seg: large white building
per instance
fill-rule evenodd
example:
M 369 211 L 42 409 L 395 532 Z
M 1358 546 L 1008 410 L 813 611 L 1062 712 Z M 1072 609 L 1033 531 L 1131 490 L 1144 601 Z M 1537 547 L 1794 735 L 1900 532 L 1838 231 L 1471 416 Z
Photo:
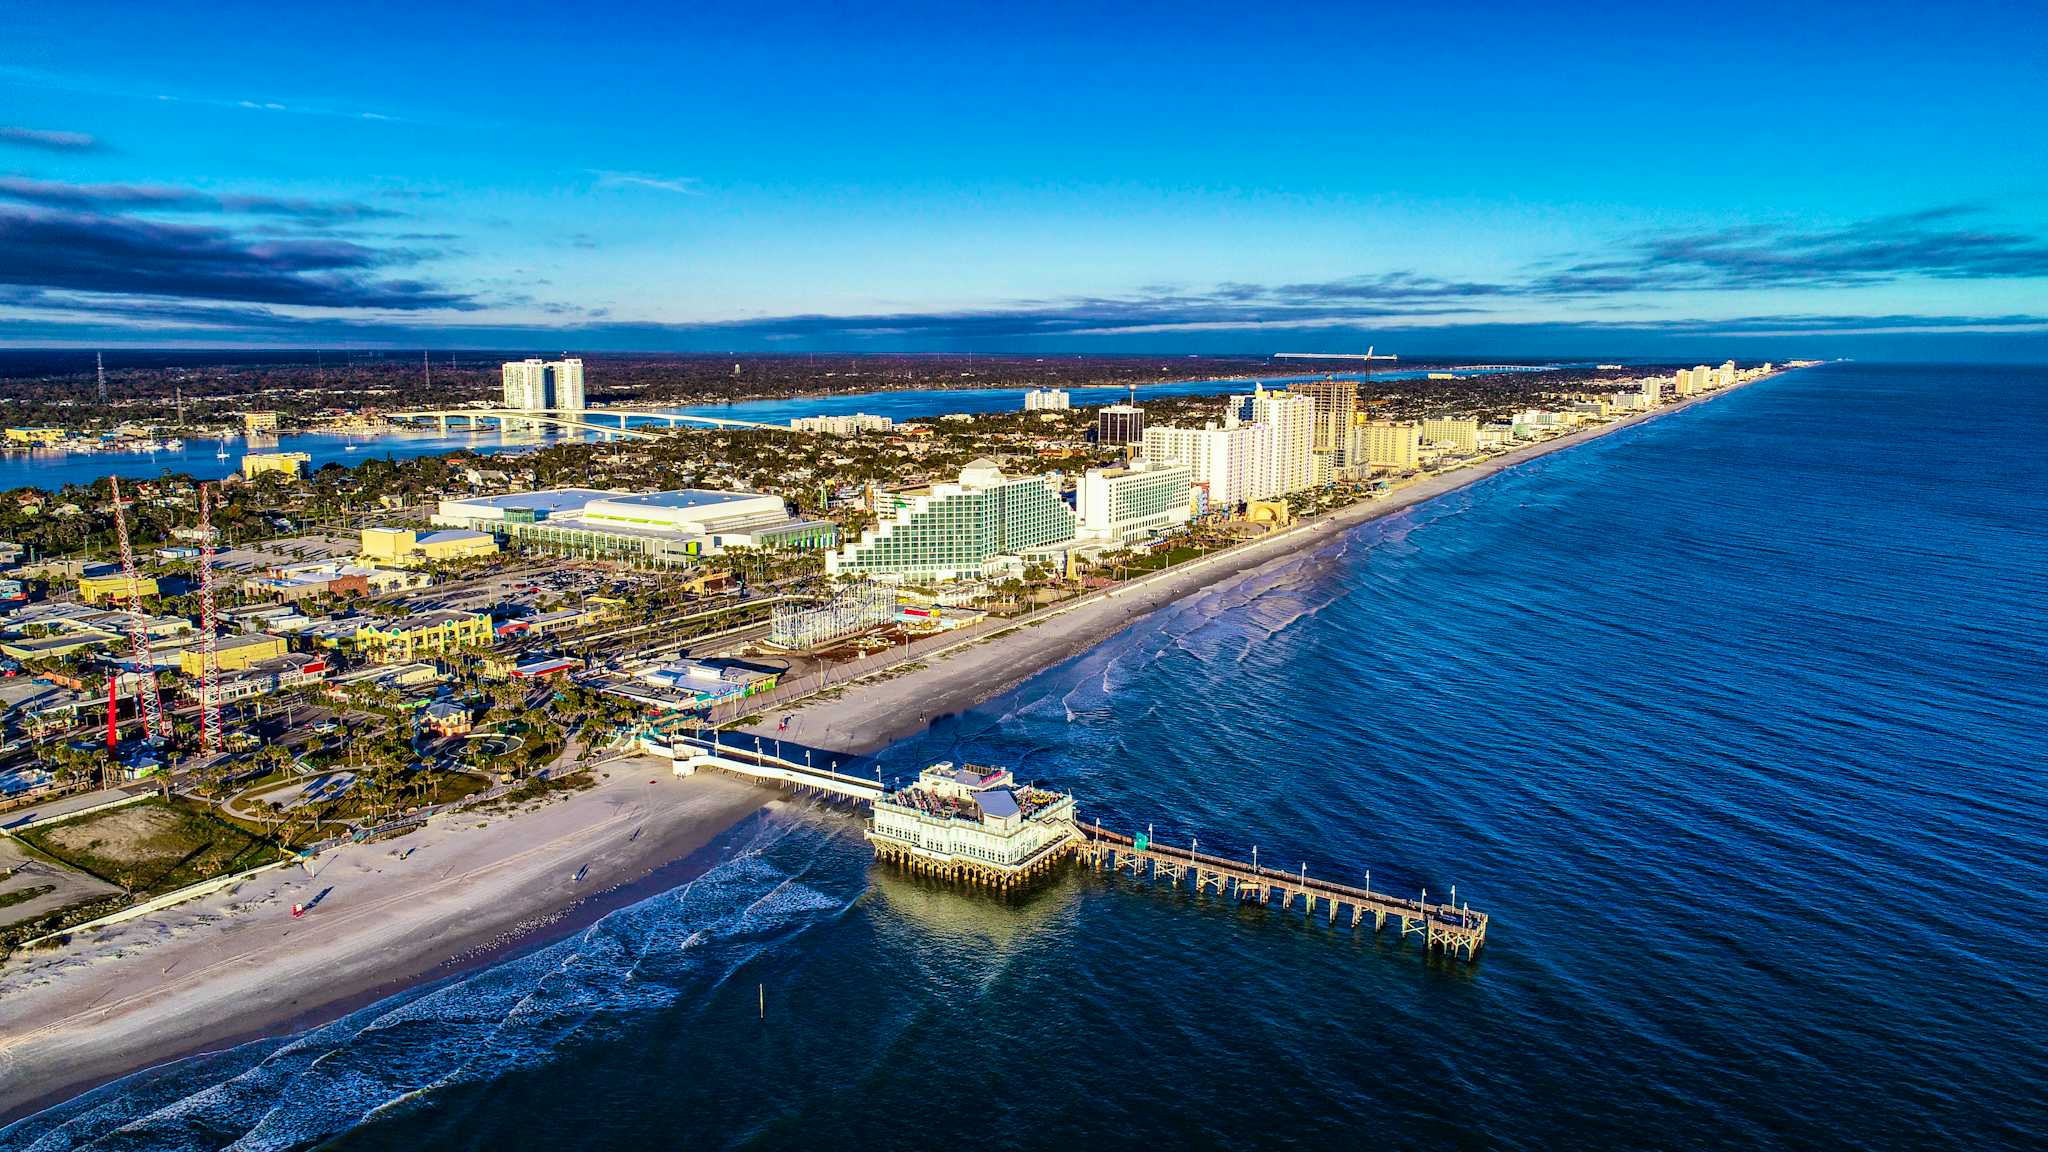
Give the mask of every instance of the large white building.
M 573 358 L 550 362 L 534 357 L 522 361 L 506 362 L 502 365 L 502 402 L 505 407 L 529 411 L 552 409 L 581 411 L 586 408 L 582 360 Z
M 961 471 L 957 483 L 935 485 L 927 492 L 900 499 L 893 512 L 856 541 L 825 557 L 827 574 L 859 574 L 921 583 L 980 578 L 1006 568 L 1014 569 L 1028 553 L 1049 551 L 1074 542 L 1078 522 L 1050 476 L 1005 477 L 993 460 L 978 458 Z
M 836 524 L 791 518 L 781 497 L 769 494 L 707 490 L 684 490 L 637 494 L 582 488 L 565 488 L 440 501 L 433 524 L 489 532 L 506 542 L 546 552 L 583 557 L 649 561 L 666 564 L 686 563 L 732 548 L 828 549 L 837 543 Z
M 1192 483 L 1205 493 L 1207 509 L 1226 511 L 1249 499 L 1262 499 L 1265 494 L 1258 486 L 1258 479 L 1264 472 L 1262 457 L 1267 442 L 1262 429 L 1244 423 L 1222 428 L 1213 424 L 1203 428 L 1151 427 L 1144 429 L 1143 452 L 1148 461 L 1184 465 L 1190 472 Z
M 1318 483 L 1314 452 L 1317 420 L 1316 401 L 1308 394 L 1260 388 L 1250 395 L 1230 396 L 1227 416 L 1260 427 L 1265 444 L 1254 485 L 1260 494 L 1247 498 L 1266 499 L 1313 487 Z
M 1141 458 L 1127 468 L 1089 469 L 1077 481 L 1076 498 L 1080 538 L 1119 547 L 1177 527 L 1190 519 L 1191 470 L 1183 465 L 1152 466 Z
M 1064 411 L 1070 408 L 1070 396 L 1065 390 L 1048 388 L 1035 388 L 1025 394 L 1024 411 Z
M 502 402 L 504 407 L 523 410 L 535 410 L 549 407 L 546 380 L 545 362 L 536 357 L 522 361 L 507 362 L 502 365 Z
M 1679 370 L 1676 374 L 1675 393 L 1680 396 L 1690 396 L 1716 386 L 1716 370 L 1706 365 L 1699 365 L 1689 370 Z M 1732 375 L 1733 365 L 1730 361 L 1727 368 Z
M 545 367 L 551 376 L 553 406 L 559 409 L 581 412 L 586 408 L 586 404 L 582 361 L 578 358 L 571 358 L 548 363 Z
M 801 417 L 791 419 L 791 428 L 795 431 L 847 437 L 869 432 L 891 432 L 895 425 L 891 418 L 860 413 L 850 415 Z
M 1205 491 L 1208 508 L 1226 510 L 1246 501 L 1269 499 L 1315 486 L 1317 479 L 1314 445 L 1316 410 L 1311 396 L 1261 389 L 1251 395 L 1229 397 L 1224 425 L 1199 428 L 1155 427 L 1144 429 L 1144 456 L 1160 464 L 1175 463 L 1188 467 L 1195 485 Z

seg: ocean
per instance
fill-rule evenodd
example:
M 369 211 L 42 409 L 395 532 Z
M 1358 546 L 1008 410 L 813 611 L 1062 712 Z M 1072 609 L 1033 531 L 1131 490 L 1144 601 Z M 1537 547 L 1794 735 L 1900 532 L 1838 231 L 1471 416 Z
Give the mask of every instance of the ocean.
M 2048 487 L 2033 440 L 2048 411 L 2043 370 L 1835 364 L 1789 374 L 1514 469 L 1193 597 L 880 756 L 892 773 L 942 758 L 997 763 L 1079 796 L 1086 819 L 1346 880 L 1393 892 L 1451 894 L 1492 915 L 1488 947 L 1475 965 L 1424 955 L 1412 941 L 1079 870 L 1010 900 L 958 891 L 877 868 L 847 810 L 794 802 L 734 829 L 708 873 L 522 957 L 375 1005 L 300 1036 L 258 1042 L 113 1084 L 0 1133 L 6 1148 L 1089 1148 L 1138 1143 L 1205 1148 L 2036 1148 L 2048 1146 L 2048 1001 L 2038 935 L 2047 916 Z

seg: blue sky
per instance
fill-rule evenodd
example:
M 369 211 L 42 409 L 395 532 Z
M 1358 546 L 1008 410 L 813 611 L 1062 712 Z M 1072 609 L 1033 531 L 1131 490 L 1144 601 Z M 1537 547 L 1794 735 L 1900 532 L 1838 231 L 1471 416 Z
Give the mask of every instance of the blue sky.
M 1390 347 L 1406 352 L 2048 357 L 2047 17 L 2039 4 L 1471 5 L 1445 16 L 1414 6 L 1076 5 L 729 6 L 511 3 L 456 13 L 423 4 L 210 4 L 203 20 L 181 6 L 0 3 L 0 344 L 374 345 L 708 350 L 1249 351 Z

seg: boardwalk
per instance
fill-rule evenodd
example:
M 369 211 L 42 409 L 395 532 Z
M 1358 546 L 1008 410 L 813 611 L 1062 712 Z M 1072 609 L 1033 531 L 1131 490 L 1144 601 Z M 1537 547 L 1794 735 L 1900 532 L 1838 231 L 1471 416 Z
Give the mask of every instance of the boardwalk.
M 670 759 L 677 774 L 686 775 L 708 768 L 764 782 L 783 784 L 870 803 L 882 795 L 885 789 L 880 779 L 857 777 L 838 771 L 836 758 L 824 767 L 814 765 L 812 754 L 806 749 L 804 763 L 768 752 L 761 737 L 739 737 L 720 742 L 714 729 L 711 740 L 663 728 L 652 724 L 637 742 L 643 751 Z
M 1351 925 L 1360 926 L 1370 914 L 1375 932 L 1383 928 L 1390 917 L 1398 923 L 1402 936 L 1421 936 L 1427 948 L 1474 960 L 1485 941 L 1489 917 L 1466 906 L 1427 902 L 1427 890 L 1415 901 L 1296 873 L 1280 872 L 1186 848 L 1151 846 L 1140 848 L 1132 837 L 1084 823 L 1076 825 L 1082 837 L 1077 851 L 1090 866 L 1100 871 L 1129 871 L 1134 876 L 1165 880 L 1177 887 L 1188 881 L 1197 892 L 1208 891 L 1287 910 L 1299 899 L 1305 917 L 1323 909 L 1332 924 L 1347 907 Z

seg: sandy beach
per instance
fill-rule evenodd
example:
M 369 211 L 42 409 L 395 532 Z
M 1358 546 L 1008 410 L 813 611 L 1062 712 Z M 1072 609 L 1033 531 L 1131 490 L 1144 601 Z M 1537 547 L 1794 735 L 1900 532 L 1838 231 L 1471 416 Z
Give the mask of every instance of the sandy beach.
M 868 677 L 844 682 L 827 695 L 773 705 L 774 716 L 794 715 L 789 730 L 777 734 L 773 718 L 742 730 L 767 738 L 783 737 L 812 746 L 867 756 L 918 731 L 939 718 L 964 711 L 1023 682 L 1039 671 L 1085 651 L 1157 608 L 1287 556 L 1334 532 L 1395 514 L 1498 473 L 1734 391 L 1727 388 L 1501 454 L 1474 465 L 1422 478 L 1386 495 L 1322 515 L 1238 547 L 1054 608 L 1028 625 L 995 637 L 979 635 L 921 661 L 925 667 L 910 671 L 884 669 Z
M 15 956 L 0 968 L 0 1124 L 145 1067 L 255 1037 L 297 1031 L 416 984 L 561 936 L 641 893 L 646 883 L 680 883 L 676 867 L 779 794 L 715 774 L 675 779 L 664 762 L 630 757 L 607 765 L 595 787 L 516 812 L 463 813 L 391 842 L 341 847 L 302 867 L 267 872 L 234 888 L 94 933 L 62 947 Z M 970 708 L 1112 635 L 1155 608 L 1288 555 L 1336 531 L 1398 512 L 1506 469 L 1724 394 L 1714 393 L 1423 479 L 1386 496 L 1307 521 L 1235 549 L 1065 605 L 1006 635 L 976 637 L 922 660 L 921 666 L 845 683 L 826 696 L 776 707 L 797 716 L 788 735 L 816 747 L 869 754 L 943 716 Z M 292 919 L 291 905 L 318 901 L 307 917 Z
M 521 811 L 466 812 L 387 842 L 343 846 L 317 858 L 310 869 L 295 866 L 258 875 L 234 889 L 96 932 L 63 948 L 16 955 L 0 971 L 0 1123 L 139 1069 L 250 1038 L 302 1029 L 416 984 L 489 959 L 511 945 L 554 939 L 623 900 L 634 882 L 687 857 L 776 797 L 776 792 L 722 775 L 675 779 L 664 762 L 633 757 L 610 764 L 596 786 Z M 308 914 L 294 920 L 291 906 L 318 901 Z

